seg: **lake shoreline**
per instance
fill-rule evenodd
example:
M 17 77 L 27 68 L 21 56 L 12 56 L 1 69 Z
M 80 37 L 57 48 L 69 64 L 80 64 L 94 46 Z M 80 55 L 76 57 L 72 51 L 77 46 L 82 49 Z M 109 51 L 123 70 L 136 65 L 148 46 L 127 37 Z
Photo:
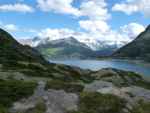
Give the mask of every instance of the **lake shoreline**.
M 101 61 L 107 60 L 114 61 L 122 61 L 131 62 L 137 64 L 142 64 L 146 66 L 150 66 L 150 62 L 147 62 L 143 60 L 137 60 L 125 58 L 97 58 L 99 59 L 95 58 L 97 59 L 53 59 L 49 60 L 49 62 L 58 61 L 66 61 L 70 60 L 77 61 L 84 61 L 89 60 L 93 61 L 91 60 L 96 61 L 94 60 Z
M 66 65 L 78 67 L 82 69 L 88 69 L 93 71 L 97 71 L 104 68 L 114 68 L 127 71 L 131 71 L 137 73 L 141 75 L 143 75 L 143 77 L 150 80 L 150 63 L 145 62 L 140 60 L 136 60 L 122 59 L 115 59 L 109 58 L 105 59 L 100 59 L 102 60 L 98 59 L 99 60 L 95 59 L 89 60 L 90 59 L 83 60 L 79 59 L 67 60 L 58 59 L 54 60 L 48 60 L 53 63 L 64 64 Z

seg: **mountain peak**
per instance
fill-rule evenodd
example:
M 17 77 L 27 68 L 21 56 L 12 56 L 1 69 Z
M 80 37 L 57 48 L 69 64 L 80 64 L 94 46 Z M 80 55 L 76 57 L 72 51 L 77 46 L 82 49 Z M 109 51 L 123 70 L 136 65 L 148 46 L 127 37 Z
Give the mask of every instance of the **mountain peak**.
M 69 42 L 78 42 L 78 40 L 71 36 L 72 37 L 70 37 L 63 39 Z
M 76 38 L 72 37 L 68 37 L 68 38 L 59 39 L 50 41 L 50 42 L 43 44 L 38 45 L 36 48 L 37 49 L 47 58 L 50 59 L 68 59 L 68 58 L 72 59 L 76 58 L 80 59 L 89 58 L 95 55 L 95 54 L 88 46 L 83 43 L 79 42 Z
M 76 40 L 73 36 L 69 36 L 71 37 L 67 37 L 69 38 L 67 39 Z

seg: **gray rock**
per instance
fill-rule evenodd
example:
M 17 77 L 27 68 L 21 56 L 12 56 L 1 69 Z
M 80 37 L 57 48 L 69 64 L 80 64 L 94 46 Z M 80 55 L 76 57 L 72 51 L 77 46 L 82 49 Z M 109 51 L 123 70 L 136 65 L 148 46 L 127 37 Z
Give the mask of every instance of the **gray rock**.
M 64 113 L 65 111 L 76 110 L 77 110 L 78 106 L 77 107 L 78 101 L 78 96 L 76 94 L 70 93 L 66 93 L 66 92 L 62 90 L 57 90 L 59 91 L 55 90 L 49 89 L 46 95 L 47 95 L 47 101 L 46 99 L 47 103 L 47 109 L 48 107 L 47 113 Z
M 121 89 L 121 91 L 123 91 L 125 93 L 130 93 L 133 97 L 133 98 L 137 100 L 144 99 L 146 101 L 150 101 L 150 90 L 135 86 L 130 86 L 132 87 L 126 87 Z
M 103 81 L 94 81 L 93 83 L 85 85 L 84 91 L 95 92 L 101 89 L 106 88 L 114 87 L 114 85 L 112 83 Z

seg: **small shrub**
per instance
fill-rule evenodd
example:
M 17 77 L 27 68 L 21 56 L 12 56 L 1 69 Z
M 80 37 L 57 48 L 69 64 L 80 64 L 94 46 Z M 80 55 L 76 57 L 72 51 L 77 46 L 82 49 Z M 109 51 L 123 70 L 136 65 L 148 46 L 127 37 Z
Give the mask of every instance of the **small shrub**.
M 80 98 L 79 109 L 78 111 L 68 112 L 71 113 L 122 113 L 122 110 L 125 106 L 125 101 L 121 99 L 118 97 L 108 94 L 102 94 L 94 92 L 95 93 L 91 92 L 90 93 L 88 92 L 83 92 L 82 94 L 81 92 Z
M 141 81 L 136 82 L 135 85 L 141 87 L 145 88 L 146 89 L 150 89 L 150 82 L 141 80 Z
M 25 113 L 45 113 L 46 111 L 46 106 L 44 102 L 39 102 L 35 107 L 24 112 Z

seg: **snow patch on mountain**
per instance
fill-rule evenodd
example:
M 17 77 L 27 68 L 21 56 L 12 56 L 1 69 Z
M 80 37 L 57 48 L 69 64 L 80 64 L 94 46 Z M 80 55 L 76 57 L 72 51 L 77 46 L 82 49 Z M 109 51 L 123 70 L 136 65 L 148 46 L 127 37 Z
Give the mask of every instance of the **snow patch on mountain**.
M 129 42 L 123 41 L 119 41 L 103 40 L 103 41 L 99 39 L 88 38 L 82 37 L 83 38 L 79 37 L 73 37 L 80 42 L 85 44 L 93 50 L 95 50 L 93 51 L 99 50 L 103 48 L 105 48 L 114 47 L 119 48 L 128 43 Z M 22 39 L 18 40 L 19 42 L 25 45 L 29 45 L 33 47 L 35 47 L 41 44 L 45 44 L 51 41 L 57 40 L 56 39 L 48 37 L 35 37 L 31 39 Z M 61 39 L 70 38 L 68 37 L 61 37 L 63 38 L 58 38 Z

